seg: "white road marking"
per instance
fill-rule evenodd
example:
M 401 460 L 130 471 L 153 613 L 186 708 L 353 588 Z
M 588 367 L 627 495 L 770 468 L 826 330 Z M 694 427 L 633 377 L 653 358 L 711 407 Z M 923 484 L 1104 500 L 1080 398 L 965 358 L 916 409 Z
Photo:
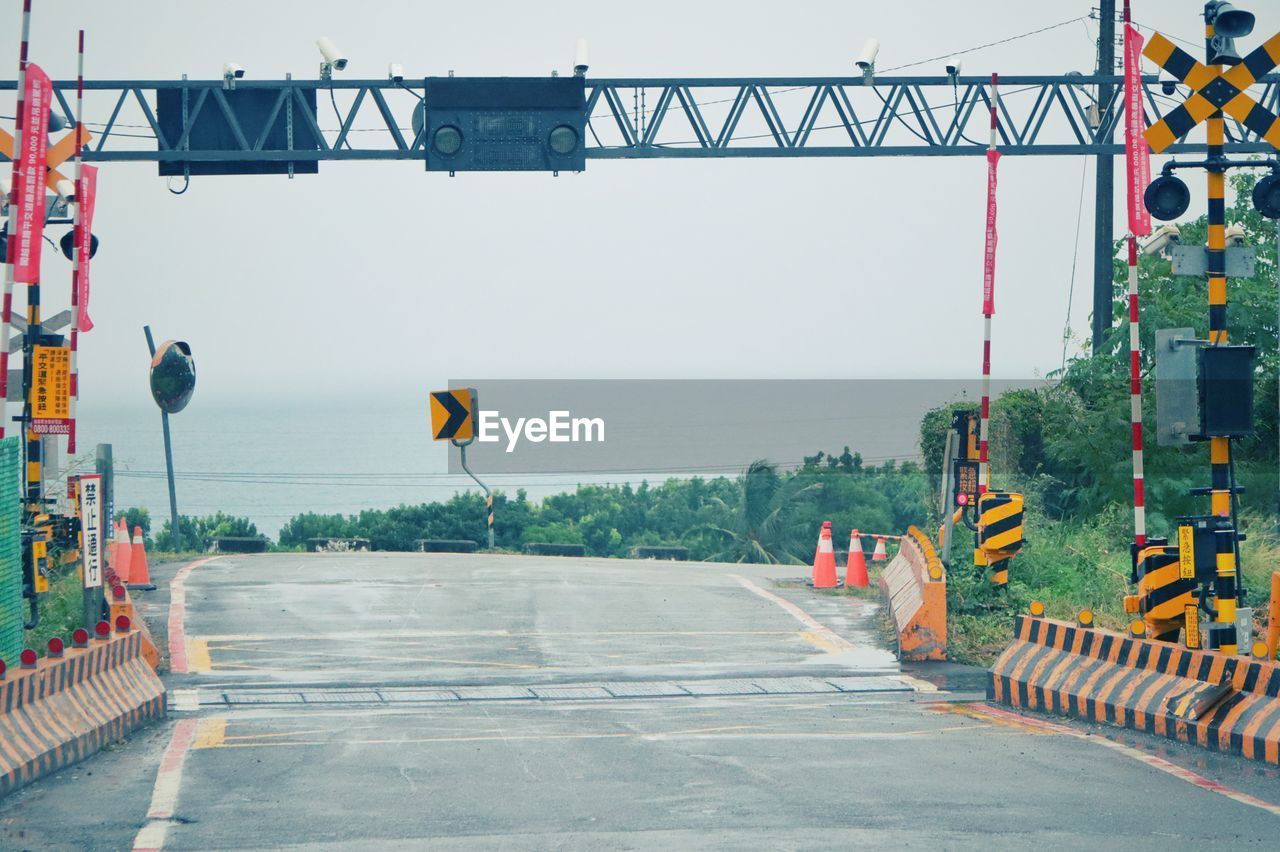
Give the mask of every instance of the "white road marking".
M 852 643 L 815 619 L 815 618 L 795 604 L 763 588 L 741 575 L 728 574 L 745 588 L 760 597 L 778 605 L 807 628 L 809 632 L 841 651 L 849 651 L 858 650 L 859 646 Z M 928 682 L 903 673 L 892 676 L 908 685 L 917 692 L 938 692 L 937 687 Z
M 192 688 L 180 689 L 173 689 L 170 695 L 170 709 L 175 712 L 194 712 L 198 710 L 199 706 L 199 690 Z
M 763 588 L 744 577 L 734 574 L 729 574 L 742 586 L 758 596 L 774 603 L 782 608 L 805 626 L 810 631 L 823 639 L 831 645 L 843 651 L 856 650 L 857 646 L 819 622 L 795 604 Z

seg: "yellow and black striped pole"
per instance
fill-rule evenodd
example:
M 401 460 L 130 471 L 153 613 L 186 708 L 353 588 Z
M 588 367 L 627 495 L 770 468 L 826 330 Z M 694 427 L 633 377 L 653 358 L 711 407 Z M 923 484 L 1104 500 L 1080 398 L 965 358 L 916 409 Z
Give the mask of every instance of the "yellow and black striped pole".
M 488 542 L 488 549 L 494 550 L 494 499 L 492 493 L 486 493 L 487 524 Z
M 1209 346 L 1226 345 L 1228 341 L 1225 212 L 1225 127 L 1223 111 L 1218 109 L 1207 120 L 1207 177 L 1208 199 L 1207 270 L 1209 313 Z M 1216 575 L 1213 587 L 1214 624 L 1209 631 L 1209 647 L 1218 649 L 1222 654 L 1234 656 L 1237 652 L 1236 625 L 1236 596 L 1235 529 L 1216 534 Z M 1232 499 L 1230 468 L 1230 438 L 1210 436 L 1211 484 L 1211 514 L 1230 519 Z M 1207 59 L 1213 59 L 1216 52 L 1211 42 L 1215 34 L 1214 22 L 1206 20 Z M 1212 65 L 1213 70 L 1221 72 L 1222 65 Z
M 40 302 L 40 287 L 37 281 L 27 287 L 28 300 L 26 314 L 27 327 L 24 338 L 23 393 L 23 423 L 25 434 L 26 457 L 24 491 L 28 512 L 33 515 L 43 513 L 43 465 L 41 436 L 34 431 L 32 420 L 33 410 L 32 393 L 36 377 L 34 373 L 34 352 L 41 335 Z
M 487 537 L 489 550 L 493 550 L 495 541 L 494 532 L 494 498 L 491 489 L 468 467 L 466 449 L 475 440 L 474 436 L 464 440 L 451 439 L 451 443 L 460 449 L 460 464 L 466 474 L 479 485 L 485 497 Z

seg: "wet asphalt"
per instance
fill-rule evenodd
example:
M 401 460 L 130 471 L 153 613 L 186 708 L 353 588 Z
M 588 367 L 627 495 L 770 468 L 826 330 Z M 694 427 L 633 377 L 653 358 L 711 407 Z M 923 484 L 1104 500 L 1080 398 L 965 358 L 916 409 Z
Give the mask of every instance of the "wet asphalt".
M 185 575 L 187 671 L 166 674 L 173 709 L 168 721 L 0 802 L 0 847 L 127 849 L 140 839 L 174 849 L 277 848 L 674 849 L 847 848 L 851 846 L 1179 848 L 1213 843 L 1270 847 L 1280 832 L 1280 815 L 1154 768 L 1142 755 L 1156 756 L 1252 796 L 1280 802 L 1280 780 L 1266 767 L 1124 732 L 1077 726 L 1059 730 L 983 712 L 981 672 L 958 666 L 900 668 L 881 640 L 875 599 L 817 594 L 803 585 L 804 569 L 634 561 L 436 554 L 224 556 Z M 189 741 L 171 815 L 148 818 L 163 752 L 184 735 Z M 159 590 L 141 603 L 163 644 L 173 565 L 156 569 Z

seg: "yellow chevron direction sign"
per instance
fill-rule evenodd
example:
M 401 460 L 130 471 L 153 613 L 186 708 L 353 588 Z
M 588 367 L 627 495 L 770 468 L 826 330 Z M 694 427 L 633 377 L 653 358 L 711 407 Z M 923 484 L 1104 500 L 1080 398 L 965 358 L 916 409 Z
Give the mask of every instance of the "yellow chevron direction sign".
M 432 435 L 434 440 L 446 440 L 469 441 L 475 437 L 476 392 L 474 387 L 433 392 L 429 395 L 432 426 Z
M 1200 123 L 1220 110 L 1235 119 L 1274 147 L 1280 148 L 1280 119 L 1249 96 L 1245 90 L 1280 63 L 1280 33 L 1243 58 L 1241 63 L 1223 71 L 1204 65 L 1157 32 L 1151 37 L 1142 54 L 1194 90 L 1184 102 L 1143 133 L 1154 154 L 1160 153 Z

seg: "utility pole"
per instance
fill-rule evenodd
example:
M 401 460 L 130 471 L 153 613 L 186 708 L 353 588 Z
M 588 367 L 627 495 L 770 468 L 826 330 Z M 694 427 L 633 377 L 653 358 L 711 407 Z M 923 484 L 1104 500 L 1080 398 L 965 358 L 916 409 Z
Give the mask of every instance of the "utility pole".
M 1097 353 L 1103 344 L 1103 338 L 1112 325 L 1114 232 L 1114 157 L 1110 154 L 1099 154 L 1097 158 L 1092 325 L 1092 352 Z M 1115 73 L 1115 46 L 1116 0 L 1100 0 L 1097 75 L 1111 75 Z M 1113 87 L 1109 84 L 1099 84 L 1097 94 L 1100 121 L 1108 121 L 1102 111 L 1113 97 Z M 1113 134 L 1109 128 L 1100 143 L 1110 143 Z

